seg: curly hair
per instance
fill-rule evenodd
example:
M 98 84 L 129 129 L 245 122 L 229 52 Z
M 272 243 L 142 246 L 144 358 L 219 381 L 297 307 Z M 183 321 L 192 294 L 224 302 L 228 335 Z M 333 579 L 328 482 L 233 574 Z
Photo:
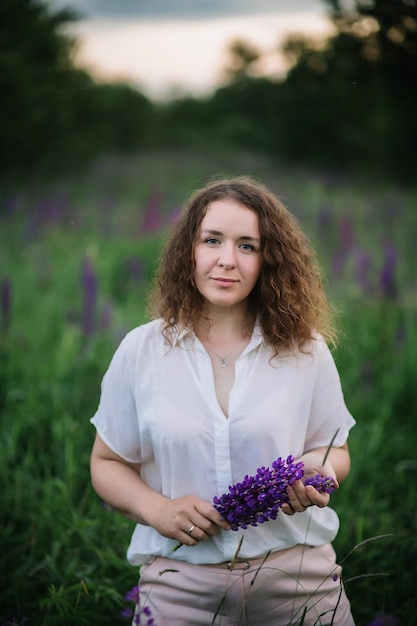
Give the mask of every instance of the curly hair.
M 194 284 L 193 276 L 195 267 L 194 249 L 199 233 L 200 225 L 211 202 L 227 198 L 235 200 L 256 213 L 258 217 L 261 240 L 262 268 L 257 282 L 249 297 L 250 310 L 257 316 L 262 329 L 264 340 L 275 349 L 276 355 L 283 348 L 293 349 L 297 346 L 300 350 L 318 333 L 328 342 L 335 344 L 336 334 L 333 311 L 324 291 L 322 274 L 316 256 L 298 222 L 279 199 L 263 184 L 247 176 L 214 180 L 192 194 L 173 229 L 163 250 L 153 290 L 150 295 L 150 312 L 153 317 L 160 317 L 165 321 L 164 334 L 167 338 L 179 329 L 187 327 L 194 329 L 203 315 L 204 300 Z

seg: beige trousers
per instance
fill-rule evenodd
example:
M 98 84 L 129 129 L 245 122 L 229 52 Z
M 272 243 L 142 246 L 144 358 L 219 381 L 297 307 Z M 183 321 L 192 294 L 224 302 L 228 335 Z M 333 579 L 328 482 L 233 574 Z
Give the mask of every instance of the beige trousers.
M 146 624 L 151 616 L 141 613 L 146 606 L 150 612 L 156 626 L 295 626 L 355 626 L 348 601 L 340 579 L 341 567 L 337 565 L 333 547 L 328 544 L 320 547 L 298 546 L 271 554 L 265 562 L 263 558 L 236 563 L 231 570 L 226 563 L 214 565 L 195 565 L 180 561 L 158 557 L 152 563 L 142 566 L 139 583 L 141 599 L 140 606 L 136 607 L 136 620 L 133 624 Z

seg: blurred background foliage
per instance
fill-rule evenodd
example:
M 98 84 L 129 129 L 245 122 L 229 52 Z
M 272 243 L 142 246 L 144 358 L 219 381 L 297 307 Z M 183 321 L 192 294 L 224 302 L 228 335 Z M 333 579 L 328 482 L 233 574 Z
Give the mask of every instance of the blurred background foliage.
M 417 165 L 416 141 L 417 137 L 417 6 L 415 0 L 358 0 L 346 3 L 342 0 L 324 0 L 338 32 L 321 46 L 306 37 L 289 37 L 283 47 L 292 67 L 283 79 L 256 77 L 252 70 L 261 53 L 244 40 L 232 42 L 225 65 L 229 82 L 206 97 L 178 97 L 164 103 L 154 102 L 138 91 L 124 84 L 99 84 L 87 73 L 74 66 L 72 53 L 75 43 L 65 32 L 65 26 L 78 18 L 70 9 L 53 12 L 40 0 L 3 0 L 0 5 L 0 130 L 1 144 L 0 165 L 3 176 L 32 175 L 75 169 L 104 152 L 130 152 L 150 148 L 213 146 L 255 150 L 286 161 L 357 172 L 365 168 L 368 175 L 379 176 L 387 174 L 402 181 L 412 181 Z

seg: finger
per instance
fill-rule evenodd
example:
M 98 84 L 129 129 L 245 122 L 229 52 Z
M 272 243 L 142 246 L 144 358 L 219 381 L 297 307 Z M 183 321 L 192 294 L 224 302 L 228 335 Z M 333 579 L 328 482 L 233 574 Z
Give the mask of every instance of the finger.
M 322 493 L 318 492 L 315 488 L 311 486 L 306 486 L 306 492 L 312 504 L 322 508 L 328 505 L 330 500 L 330 495 L 326 493 Z
M 192 532 L 192 537 L 196 538 L 200 541 L 204 541 L 218 534 L 219 530 L 219 526 L 215 524 L 206 518 L 200 517 L 195 520 L 196 524 Z
M 196 507 L 196 511 L 199 516 L 198 518 L 198 526 L 201 528 L 211 536 L 217 534 L 219 527 L 225 530 L 231 530 L 230 524 L 226 520 L 222 519 L 220 515 L 214 507 L 208 506 L 206 507 Z
M 201 533 L 201 531 L 195 524 L 191 524 L 187 530 L 183 530 L 182 533 L 185 537 L 181 537 L 181 543 L 190 546 L 194 546 L 198 544 L 200 540 L 197 536 L 199 529 Z
M 282 505 L 281 509 L 283 513 L 290 516 L 294 515 L 295 511 L 294 510 L 289 503 L 286 503 Z
M 188 536 L 190 537 L 198 542 L 200 541 L 204 541 L 208 540 L 209 536 L 207 532 L 198 525 L 197 524 L 193 524 L 187 532 Z
M 289 503 L 292 508 L 295 512 L 302 512 L 307 508 L 313 505 L 313 503 L 305 492 L 305 487 L 301 490 L 300 488 L 296 489 L 295 486 L 290 486 L 287 488 L 287 492 L 289 499 Z
M 182 526 L 182 530 L 194 538 L 199 540 L 199 541 L 208 539 L 209 536 L 214 536 L 218 532 L 219 528 L 208 519 L 199 514 L 195 509 L 192 513 L 192 517 L 190 517 L 189 524 L 188 528 L 186 529 Z M 189 532 L 192 527 L 191 533 Z
M 218 529 L 214 526 L 214 532 L 212 531 L 210 535 L 203 529 L 199 526 L 198 523 L 199 522 L 191 524 L 187 531 L 183 530 L 187 535 L 189 540 L 182 543 L 187 543 L 187 545 L 195 545 L 201 541 L 207 541 Z
M 187 532 L 188 535 L 191 536 L 193 531 L 194 529 L 195 531 L 196 525 L 194 524 L 193 523 Z

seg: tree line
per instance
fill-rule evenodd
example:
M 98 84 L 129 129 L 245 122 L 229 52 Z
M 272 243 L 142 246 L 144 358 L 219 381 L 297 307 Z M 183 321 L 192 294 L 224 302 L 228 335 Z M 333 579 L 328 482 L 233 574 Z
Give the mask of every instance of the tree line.
M 86 72 L 76 67 L 72 61 L 73 41 L 62 29 L 77 17 L 70 9 L 52 12 L 41 0 L 3 0 L 0 4 L 0 133 L 1 137 L 0 166 L 3 175 L 31 175 L 60 172 L 79 167 L 104 152 L 118 151 L 127 152 L 159 147 L 227 148 L 253 150 L 293 163 L 337 170 L 360 170 L 409 182 L 415 175 L 417 160 L 416 144 L 417 136 L 417 0 L 355 0 L 347 10 L 342 0 L 325 0 L 337 33 L 320 46 L 306 37 L 291 36 L 282 47 L 292 65 L 284 79 L 256 76 L 252 70 L 262 54 L 245 40 L 231 43 L 229 81 L 205 97 L 178 97 L 164 103 L 157 103 L 126 84 L 99 84 Z

